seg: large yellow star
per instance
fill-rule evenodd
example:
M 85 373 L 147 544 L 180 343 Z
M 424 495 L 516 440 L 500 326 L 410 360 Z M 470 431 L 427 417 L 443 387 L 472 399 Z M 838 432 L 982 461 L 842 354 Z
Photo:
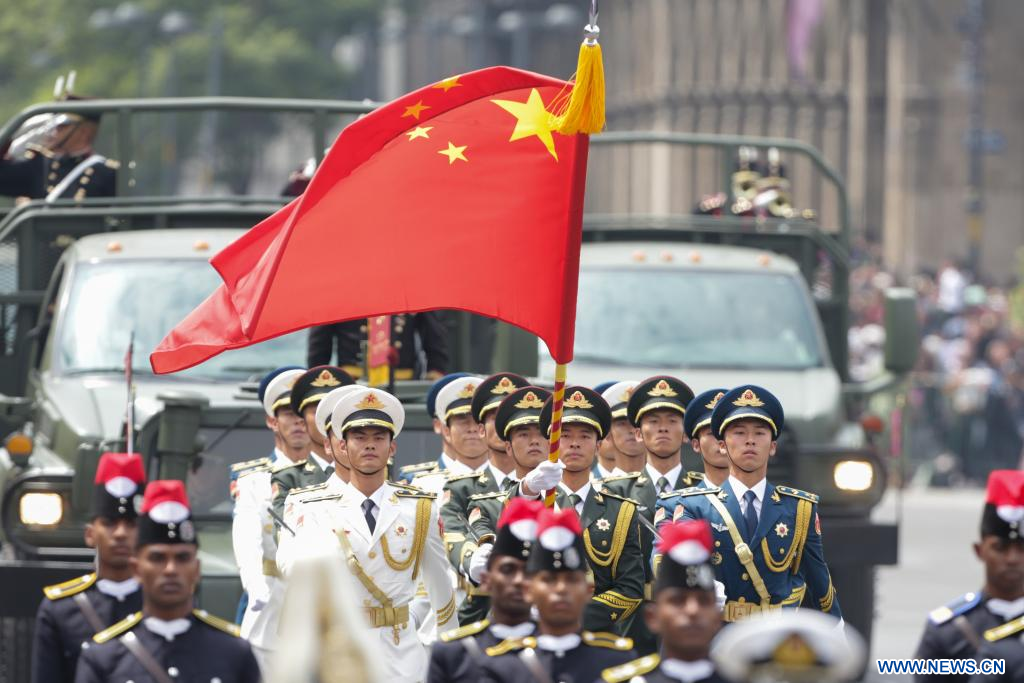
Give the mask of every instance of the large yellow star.
M 442 80 L 432 86 L 432 88 L 444 90 L 447 93 L 451 89 L 455 87 L 460 87 L 463 85 L 457 81 L 461 77 L 457 75 Z
M 523 102 L 504 100 L 491 100 L 496 104 L 517 118 L 517 122 L 509 142 L 532 136 L 538 137 L 555 160 L 558 160 L 552 135 L 553 127 L 550 122 L 551 116 L 545 107 L 538 90 L 533 88 L 527 101 Z
M 449 164 L 452 165 L 456 160 L 460 160 L 468 162 L 468 160 L 463 153 L 469 147 L 465 145 L 461 146 L 456 146 L 449 140 L 447 149 L 438 151 L 439 154 L 447 156 L 449 160 Z
M 432 131 L 433 127 L 424 127 L 418 126 L 412 130 L 405 133 L 409 138 L 410 141 L 419 138 L 429 139 L 428 131 Z
M 432 107 L 423 104 L 422 99 L 415 104 L 406 107 L 402 117 L 406 117 L 410 116 L 418 120 L 420 119 L 421 112 Z

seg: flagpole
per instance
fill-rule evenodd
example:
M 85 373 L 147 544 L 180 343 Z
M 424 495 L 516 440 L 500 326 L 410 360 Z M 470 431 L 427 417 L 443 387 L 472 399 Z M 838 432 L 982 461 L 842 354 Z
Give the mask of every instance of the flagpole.
M 555 380 L 552 398 L 552 411 L 549 447 L 549 461 L 556 464 L 560 458 L 560 450 L 561 428 L 567 371 L 567 364 L 557 363 L 555 367 Z M 547 492 L 544 500 L 546 508 L 553 508 L 555 503 L 556 489 L 554 488 Z
M 127 393 L 126 398 L 127 402 L 126 411 L 126 449 L 128 453 L 134 453 L 134 397 L 133 374 L 133 360 L 134 330 L 131 331 L 128 349 L 125 358 L 125 372 Z

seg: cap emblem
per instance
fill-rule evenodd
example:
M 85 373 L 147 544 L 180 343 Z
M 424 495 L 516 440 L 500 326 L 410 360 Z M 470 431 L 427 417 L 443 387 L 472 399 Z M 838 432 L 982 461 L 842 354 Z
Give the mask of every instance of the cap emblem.
M 577 390 L 571 396 L 571 397 L 564 402 L 565 407 L 569 408 L 588 409 L 593 408 L 593 404 L 586 400 L 582 392 Z
M 496 395 L 509 394 L 513 393 L 518 388 L 510 378 L 506 377 L 502 377 L 500 381 L 491 389 L 491 393 Z
M 471 383 L 467 383 L 463 388 L 458 395 L 458 398 L 465 399 L 472 399 L 478 385 Z
M 756 395 L 753 390 L 747 388 L 739 398 L 733 401 L 733 405 L 740 407 L 762 407 L 765 405 Z
M 663 379 L 658 381 L 654 387 L 648 391 L 648 395 L 654 397 L 674 397 L 678 396 L 678 393 L 672 389 L 666 380 Z
M 635 387 L 630 387 L 625 389 L 619 398 L 619 401 L 624 402 L 628 402 L 633 393 Z
M 718 392 L 712 400 L 704 406 L 708 409 L 714 409 L 719 401 L 724 396 L 724 392 Z
M 384 404 L 380 401 L 374 393 L 370 392 L 354 407 L 360 410 L 366 410 L 370 409 L 381 410 L 384 408 Z
M 543 408 L 544 402 L 532 391 L 526 393 L 520 401 L 515 404 L 515 407 L 521 409 L 536 409 Z
M 328 370 L 324 369 L 311 384 L 311 386 L 319 388 L 326 387 L 333 387 L 340 386 L 341 382 Z
M 776 663 L 793 667 L 798 669 L 812 667 L 816 660 L 814 652 L 805 639 L 798 634 L 794 633 L 789 636 L 778 645 L 772 654 L 772 660 Z

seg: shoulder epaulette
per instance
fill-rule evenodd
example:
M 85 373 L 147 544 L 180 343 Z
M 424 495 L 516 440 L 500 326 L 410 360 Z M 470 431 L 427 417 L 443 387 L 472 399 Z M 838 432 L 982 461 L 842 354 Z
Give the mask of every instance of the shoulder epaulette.
M 640 503 L 637 501 L 628 497 L 612 492 L 607 489 L 601 488 L 599 492 L 601 495 L 625 502 L 631 503 L 636 506 L 640 506 Z
M 488 656 L 498 656 L 528 647 L 536 647 L 536 639 L 532 636 L 528 636 L 523 638 L 513 638 L 507 639 L 493 646 L 486 649 L 485 651 Z
M 450 483 L 466 479 L 474 478 L 478 478 L 486 473 L 486 470 L 485 471 L 465 473 L 457 475 L 452 476 L 448 476 L 448 482 Z
M 323 495 L 316 495 L 308 497 L 303 497 L 294 502 L 305 504 L 310 504 L 323 501 L 343 499 L 344 492 L 334 492 Z
M 436 461 L 429 461 L 427 462 L 404 466 L 399 469 L 400 474 L 408 474 L 430 470 L 438 468 L 438 465 Z
M 969 592 L 942 606 L 933 610 L 929 614 L 929 620 L 936 625 L 940 625 L 948 621 L 969 611 L 980 604 L 982 597 L 981 593 Z
M 240 472 L 255 467 L 260 467 L 271 464 L 269 457 L 264 457 L 237 463 L 231 465 L 231 472 Z
M 412 477 L 413 481 L 421 478 L 435 476 L 440 476 L 448 480 L 450 476 L 450 471 L 437 469 L 438 470 L 430 470 L 415 472 Z
M 612 633 L 583 631 L 582 636 L 582 641 L 587 645 L 612 649 L 620 651 L 628 651 L 633 649 L 633 639 Z
M 818 495 L 801 490 L 786 486 L 776 486 L 775 490 L 783 494 L 807 500 L 813 503 L 817 503 L 820 500 Z
M 501 498 L 506 496 L 508 492 L 501 491 L 496 492 L 490 492 L 486 493 L 472 494 L 468 499 L 472 501 L 475 500 L 479 500 L 495 498 Z
M 418 489 L 410 488 L 402 488 L 395 491 L 395 496 L 407 498 L 423 498 L 436 499 L 438 494 Z
M 601 674 L 602 680 L 608 683 L 624 683 L 636 676 L 646 674 L 655 670 L 660 663 L 660 657 L 655 653 L 626 663 L 618 666 L 606 669 Z
M 272 473 L 277 473 L 286 469 L 302 466 L 307 463 L 307 459 L 292 462 L 282 458 L 282 462 L 275 463 L 272 468 Z
M 236 473 L 236 479 L 241 479 L 252 474 L 261 473 L 272 473 L 272 468 L 269 463 L 265 466 L 257 466 L 246 469 Z
M 45 147 L 36 143 L 28 143 L 26 146 L 25 158 L 32 158 L 36 155 L 40 155 L 49 158 L 53 158 L 54 155 L 52 151 Z M 32 156 L 28 155 L 32 152 Z
M 288 494 L 289 497 L 292 496 L 316 491 L 327 488 L 327 481 L 303 487 L 291 489 Z
M 717 493 L 722 490 L 718 487 L 703 487 L 696 486 L 670 491 L 658 495 L 659 499 L 666 499 L 680 496 L 685 497 L 713 493 Z
M 121 165 L 119 161 L 111 159 L 106 159 L 104 162 L 105 166 L 112 169 L 119 169 Z
M 687 471 L 686 474 L 687 480 L 704 481 L 705 477 L 704 473 L 693 471 Z
M 51 600 L 57 600 L 63 598 L 72 596 L 87 589 L 95 583 L 98 575 L 94 572 L 57 584 L 48 586 L 43 589 L 45 597 Z
M 194 609 L 192 614 L 199 620 L 207 625 L 236 637 L 239 637 L 239 627 L 232 623 L 208 613 L 206 610 Z
M 112 625 L 106 629 L 95 634 L 93 637 L 94 642 L 99 644 L 107 642 L 125 633 L 142 621 L 143 615 L 141 611 L 135 613 Z
M 638 478 L 641 476 L 641 472 L 635 472 L 631 473 L 627 473 L 616 475 L 609 476 L 601 479 L 602 482 L 608 482 L 625 480 L 629 479 Z
M 417 486 L 409 484 L 402 482 L 390 482 L 386 482 L 396 488 L 414 492 L 426 492 L 425 490 Z
M 440 636 L 441 641 L 446 642 L 450 642 L 461 639 L 466 637 L 475 635 L 485 630 L 489 625 L 489 620 L 485 619 L 480 621 L 474 622 L 461 627 L 444 632 Z
M 1024 631 L 1024 616 L 1021 616 L 997 627 L 984 631 L 984 637 L 989 642 L 995 642 L 1007 637 Z

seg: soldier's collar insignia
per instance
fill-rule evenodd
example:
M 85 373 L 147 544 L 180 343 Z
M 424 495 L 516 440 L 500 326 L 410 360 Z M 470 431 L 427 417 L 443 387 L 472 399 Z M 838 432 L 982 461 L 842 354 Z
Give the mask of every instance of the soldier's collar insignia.
M 526 409 L 536 409 L 543 408 L 544 402 L 537 396 L 535 392 L 531 391 L 526 394 L 523 397 L 520 401 L 515 404 L 515 408 Z
M 383 403 L 378 399 L 374 393 L 370 392 L 354 407 L 361 410 L 372 409 L 380 410 L 384 408 Z
M 340 386 L 341 382 L 328 370 L 324 369 L 311 384 L 311 386 L 319 388 L 324 387 L 333 387 Z
M 500 381 L 491 389 L 491 393 L 496 395 L 511 394 L 518 388 L 510 378 L 506 377 L 502 377 Z
M 721 398 L 725 395 L 724 392 L 718 392 L 712 400 L 704 406 L 708 409 L 714 409 Z
M 775 527 L 775 532 L 780 538 L 784 538 L 788 535 L 789 531 L 788 526 L 783 522 L 779 522 Z
M 564 403 L 565 407 L 570 408 L 589 409 L 593 407 L 593 404 L 586 400 L 582 392 L 577 390 Z
M 813 650 L 802 636 L 794 633 L 781 642 L 772 653 L 772 661 L 776 663 L 797 669 L 805 669 L 815 665 L 816 657 Z
M 648 391 L 648 395 L 654 397 L 674 397 L 678 396 L 678 393 L 672 389 L 666 380 L 663 379 L 658 381 L 654 387 Z
M 733 405 L 740 407 L 763 407 L 765 404 L 758 398 L 753 390 L 747 388 L 739 398 L 733 401 Z
M 471 399 L 476 391 L 477 385 L 471 383 L 467 383 L 463 388 L 458 395 L 458 398 L 465 399 Z

